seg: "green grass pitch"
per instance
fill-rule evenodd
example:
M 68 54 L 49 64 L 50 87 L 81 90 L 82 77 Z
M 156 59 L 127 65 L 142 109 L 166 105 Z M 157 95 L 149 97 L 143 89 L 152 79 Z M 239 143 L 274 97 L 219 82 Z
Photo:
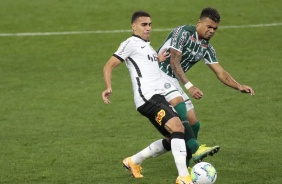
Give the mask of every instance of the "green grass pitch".
M 155 140 L 161 137 L 148 121 L 135 110 L 129 75 L 124 65 L 114 70 L 112 103 L 108 105 L 103 104 L 101 94 L 104 88 L 102 69 L 105 63 L 123 40 L 130 36 L 131 32 L 104 32 L 116 30 L 130 30 L 130 20 L 132 12 L 136 10 L 144 10 L 150 12 L 153 21 L 152 44 L 156 50 L 170 31 L 164 29 L 186 24 L 196 24 L 201 10 L 207 6 L 216 7 L 221 14 L 222 20 L 218 31 L 211 41 L 216 50 L 220 63 L 238 82 L 252 86 L 257 94 L 252 97 L 224 86 L 206 66 L 203 61 L 196 65 L 187 75 L 193 83 L 204 92 L 204 98 L 198 101 L 193 100 L 199 118 L 202 124 L 199 136 L 199 141 L 208 145 L 220 145 L 221 149 L 217 155 L 204 159 L 214 165 L 218 173 L 217 184 L 277 184 L 282 182 L 281 172 L 282 130 L 281 106 L 282 96 L 281 52 L 282 44 L 282 27 L 281 0 L 238 0 L 234 1 L 218 0 L 179 1 L 157 0 L 144 1 L 128 0 L 121 1 L 99 0 L 86 0 L 82 1 L 66 0 L 57 1 L 53 0 L 1 0 L 0 5 L 0 151 L 0 184 L 7 184 L 129 184 L 174 184 L 177 174 L 171 153 L 144 162 L 143 169 L 144 179 L 133 179 L 121 165 L 122 159 L 142 149 Z

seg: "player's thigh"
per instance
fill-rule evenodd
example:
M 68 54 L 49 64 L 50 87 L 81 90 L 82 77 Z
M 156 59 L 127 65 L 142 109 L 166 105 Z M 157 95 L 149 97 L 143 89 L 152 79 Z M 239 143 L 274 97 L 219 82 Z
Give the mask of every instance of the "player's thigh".
M 155 95 L 143 105 L 141 106 L 137 109 L 139 113 L 140 113 L 144 116 L 147 117 L 154 126 L 162 135 L 167 136 L 171 133 L 171 132 L 166 129 L 165 126 L 167 122 L 171 122 L 168 120 L 171 120 L 173 117 L 173 121 L 175 116 L 176 117 L 179 119 L 177 113 L 176 114 L 170 106 L 170 105 L 162 95 Z
M 174 99 L 181 99 L 181 101 L 183 101 L 181 92 L 179 91 L 179 87 L 181 90 L 181 87 L 180 87 L 178 82 L 177 79 L 171 77 L 167 75 L 163 72 L 161 72 L 161 75 L 164 80 L 168 83 L 169 83 L 170 87 L 165 90 L 165 97 L 168 102 L 172 101 Z
M 194 107 L 194 106 L 191 100 L 187 94 L 183 91 L 182 96 L 182 97 L 184 100 L 186 107 L 187 111 L 189 111 L 195 108 Z
M 191 108 L 188 112 L 187 110 L 187 117 L 190 124 L 190 125 L 194 125 L 197 121 L 198 123 L 198 121 L 195 110 L 193 107 L 192 110 Z
M 167 100 L 168 101 L 174 106 L 183 101 L 185 102 L 187 111 L 194 108 L 194 107 L 189 97 L 183 89 L 179 83 L 179 81 L 175 78 L 173 78 L 167 75 L 162 72 L 162 77 L 169 81 L 172 85 L 174 88 L 172 89 L 175 89 L 176 88 L 178 92 L 173 91 L 169 91 L 165 96 Z M 179 97 L 179 93 L 181 95 L 182 99 Z

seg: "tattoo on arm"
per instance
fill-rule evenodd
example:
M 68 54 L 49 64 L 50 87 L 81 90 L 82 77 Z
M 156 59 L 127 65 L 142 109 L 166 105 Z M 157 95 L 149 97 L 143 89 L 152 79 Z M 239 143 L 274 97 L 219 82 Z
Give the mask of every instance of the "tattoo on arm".
M 181 81 L 182 84 L 186 84 L 188 81 L 188 80 L 181 66 L 180 62 L 182 58 L 182 54 L 178 54 L 174 53 L 177 51 L 173 52 L 173 54 L 171 54 L 170 63 L 172 69 L 175 75 L 179 81 Z
M 224 84 L 228 85 L 230 87 L 237 89 L 239 89 L 240 84 L 237 82 L 228 74 L 230 76 L 225 77 L 225 79 Z

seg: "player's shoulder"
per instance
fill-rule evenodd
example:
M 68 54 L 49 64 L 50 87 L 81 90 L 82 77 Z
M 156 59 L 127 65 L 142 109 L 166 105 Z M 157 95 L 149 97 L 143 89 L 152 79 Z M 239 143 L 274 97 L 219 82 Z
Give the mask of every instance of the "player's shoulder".
M 119 49 L 126 50 L 133 50 L 131 49 L 135 46 L 133 45 L 136 45 L 136 41 L 133 39 L 135 38 L 129 37 L 128 38 L 120 43 Z
M 210 49 L 214 49 L 214 48 L 210 42 L 208 41 L 210 40 L 204 40 L 206 41 L 202 43 L 206 45 L 208 45 L 206 46 Z
M 193 35 L 196 31 L 196 26 L 192 25 L 183 25 L 176 27 L 171 33 L 170 35 L 172 36 L 175 35 L 173 36 L 178 35 Z
M 182 29 L 186 29 L 184 30 L 191 32 L 196 32 L 196 26 L 194 25 L 186 25 L 182 27 L 184 28 Z
M 196 26 L 192 25 L 182 25 L 177 27 L 173 30 L 175 31 L 179 30 L 180 31 L 195 32 L 196 32 Z
M 204 40 L 202 43 L 202 45 L 206 45 L 207 50 L 210 51 L 215 55 L 215 53 L 216 53 L 214 48 L 210 42 L 208 41 L 210 40 Z
M 210 40 L 203 40 L 202 43 L 202 45 L 206 45 L 207 48 L 213 48 L 212 43 L 211 45 Z
M 121 45 L 122 44 L 125 45 L 132 44 L 134 41 L 132 37 L 128 37 L 126 40 L 122 41 Z
M 140 38 L 137 36 L 134 35 L 128 38 L 124 41 L 121 43 L 128 45 L 135 46 L 133 45 L 138 45 L 144 43 L 144 41 Z

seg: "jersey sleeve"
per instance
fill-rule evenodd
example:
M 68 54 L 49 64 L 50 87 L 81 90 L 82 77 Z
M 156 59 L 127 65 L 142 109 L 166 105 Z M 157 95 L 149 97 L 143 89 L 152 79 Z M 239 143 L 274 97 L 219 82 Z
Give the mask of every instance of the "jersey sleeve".
M 173 30 L 171 37 L 171 42 L 170 47 L 171 47 L 181 52 L 182 52 L 183 48 L 189 37 L 189 32 L 183 28 L 185 27 L 183 26 L 179 27 L 177 27 L 177 28 Z
M 125 60 L 132 54 L 133 50 L 132 44 L 132 40 L 129 40 L 129 39 L 121 43 L 118 49 L 113 55 L 114 56 L 120 60 L 122 63 Z
M 207 64 L 218 63 L 218 60 L 217 59 L 215 50 L 211 44 L 209 44 L 207 49 L 204 55 L 204 60 L 206 65 Z

